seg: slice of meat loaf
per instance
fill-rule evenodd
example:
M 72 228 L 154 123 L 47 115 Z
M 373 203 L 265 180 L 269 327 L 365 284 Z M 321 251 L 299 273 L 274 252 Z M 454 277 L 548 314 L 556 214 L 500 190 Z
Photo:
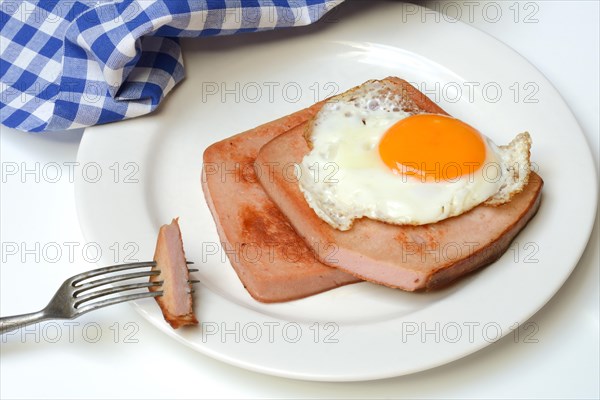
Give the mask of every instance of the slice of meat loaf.
M 326 266 L 317 260 L 307 245 L 296 233 L 288 221 L 264 191 L 257 178 L 269 170 L 255 171 L 254 162 L 260 148 L 275 137 L 312 118 L 319 106 L 313 106 L 211 145 L 204 153 L 203 160 L 202 187 L 208 204 L 216 224 L 221 243 L 231 263 L 243 284 L 252 297 L 262 302 L 279 302 L 298 299 L 361 280 L 340 270 Z
M 357 221 L 350 231 L 339 231 L 322 221 L 309 206 L 299 189 L 298 181 L 289 172 L 287 166 L 299 163 L 310 150 L 305 135 L 310 124 L 306 123 L 295 128 L 271 141 L 261 149 L 256 161 L 258 169 L 274 166 L 272 174 L 259 176 L 260 181 L 267 193 L 322 262 L 366 280 L 409 291 L 441 287 L 470 272 L 494 261 L 506 251 L 512 240 L 533 216 L 539 207 L 543 182 L 537 174 L 531 173 L 528 186 L 508 203 L 497 207 L 481 205 L 462 215 L 433 224 L 418 226 L 398 226 L 364 218 Z M 439 108 L 422 94 L 403 81 L 389 80 L 404 97 L 410 107 L 415 106 L 422 112 L 441 112 Z
M 161 273 L 150 277 L 150 282 L 162 282 L 161 287 L 150 287 L 150 291 L 163 291 L 163 295 L 155 298 L 161 310 L 166 321 L 175 329 L 182 326 L 198 324 L 193 308 L 193 299 L 191 293 L 191 286 L 189 282 L 189 272 L 186 261 L 181 234 L 177 217 L 170 224 L 161 226 L 158 236 L 154 257 L 156 264 L 152 269 Z

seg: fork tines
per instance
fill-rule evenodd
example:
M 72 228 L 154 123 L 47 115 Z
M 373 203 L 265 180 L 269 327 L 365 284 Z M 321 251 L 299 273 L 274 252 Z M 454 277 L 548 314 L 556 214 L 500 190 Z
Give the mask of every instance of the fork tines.
M 145 298 L 161 296 L 164 291 L 155 289 L 162 285 L 163 281 L 149 282 L 145 280 L 140 282 L 140 278 L 144 278 L 159 275 L 160 270 L 148 270 L 117 274 L 110 276 L 103 276 L 113 273 L 145 268 L 155 267 L 157 263 L 153 262 L 142 262 L 118 265 L 96 269 L 75 276 L 64 282 L 71 287 L 74 307 L 78 313 L 82 313 L 103 307 L 123 302 Z M 104 286 L 122 282 L 124 283 L 98 290 L 93 290 Z M 124 295 L 115 295 L 135 290 L 139 292 Z M 200 281 L 189 279 L 189 283 L 194 284 Z M 195 272 L 199 269 L 189 269 L 189 272 Z M 125 283 L 125 281 L 136 280 L 132 283 Z M 93 301 L 104 297 L 104 300 Z M 151 289 L 142 291 L 139 289 Z M 188 265 L 193 263 L 187 261 Z

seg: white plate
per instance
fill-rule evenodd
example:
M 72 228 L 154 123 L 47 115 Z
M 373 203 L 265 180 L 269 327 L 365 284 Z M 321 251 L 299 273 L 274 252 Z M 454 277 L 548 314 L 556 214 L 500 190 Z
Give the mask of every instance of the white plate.
M 160 329 L 194 349 L 234 365 L 270 374 L 309 380 L 352 381 L 397 376 L 431 368 L 465 356 L 494 342 L 528 319 L 552 297 L 571 273 L 586 245 L 595 215 L 597 186 L 592 159 L 582 133 L 567 106 L 549 82 L 533 66 L 504 44 L 462 23 L 436 17 L 417 6 L 383 2 L 349 14 L 343 7 L 318 25 L 296 30 L 186 41 L 185 61 L 188 77 L 170 96 L 158 112 L 147 117 L 86 129 L 77 159 L 88 174 L 76 182 L 76 199 L 81 225 L 86 239 L 100 244 L 104 264 L 152 257 L 157 229 L 176 215 L 180 217 L 188 259 L 196 261 L 202 283 L 196 290 L 197 314 L 202 323 L 201 327 L 176 331 L 167 326 L 153 300 L 135 303 L 141 314 Z M 440 292 L 411 294 L 362 282 L 298 301 L 269 305 L 256 302 L 246 292 L 226 260 L 200 186 L 202 152 L 211 143 L 299 109 L 325 97 L 372 78 L 382 78 L 389 75 L 404 77 L 418 86 L 450 113 L 472 124 L 502 145 L 519 132 L 529 130 L 533 138 L 532 158 L 545 182 L 541 211 L 518 237 L 505 255 L 493 265 Z M 535 326 L 528 326 L 528 340 L 535 340 Z

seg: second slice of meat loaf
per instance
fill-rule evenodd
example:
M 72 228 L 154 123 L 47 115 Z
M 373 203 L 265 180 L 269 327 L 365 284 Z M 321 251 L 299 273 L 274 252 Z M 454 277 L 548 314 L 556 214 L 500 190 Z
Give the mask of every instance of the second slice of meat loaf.
M 481 205 L 464 214 L 432 224 L 418 226 L 394 225 L 365 218 L 356 221 L 349 231 L 336 230 L 319 218 L 309 206 L 299 188 L 299 183 L 282 168 L 277 168 L 272 176 L 259 177 L 266 191 L 322 262 L 366 280 L 392 287 L 410 291 L 436 288 L 447 284 L 472 271 L 488 264 L 500 257 L 508 248 L 512 240 L 534 215 L 540 204 L 543 181 L 537 174 L 531 172 L 528 185 L 508 203 L 496 207 Z M 298 164 L 310 150 L 306 135 L 311 124 L 305 123 L 274 139 L 261 149 L 256 161 L 258 166 L 276 165 L 281 166 Z M 406 82 L 395 77 L 376 82 L 383 87 L 383 95 L 396 96 L 402 99 L 403 108 L 409 112 L 444 113 L 438 106 Z M 326 248 L 336 247 L 335 259 L 323 258 Z M 352 90 L 343 95 L 353 94 Z
M 258 175 L 269 173 L 268 168 L 263 171 L 254 169 L 254 162 L 261 147 L 274 138 L 313 117 L 319 106 L 313 106 L 211 145 L 204 153 L 203 160 L 202 187 L 208 204 L 216 224 L 221 241 L 232 265 L 244 286 L 253 298 L 262 302 L 282 302 L 301 298 L 359 281 L 359 279 L 342 271 L 325 265 L 316 259 L 310 249 L 296 233 L 286 218 L 267 195 L 258 180 Z

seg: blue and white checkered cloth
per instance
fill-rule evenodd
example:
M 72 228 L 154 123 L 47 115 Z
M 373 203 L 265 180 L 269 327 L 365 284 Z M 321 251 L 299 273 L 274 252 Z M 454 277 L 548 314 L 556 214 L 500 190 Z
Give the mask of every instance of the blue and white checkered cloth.
M 122 0 L 118 1 L 78 0 L 42 0 L 36 1 L 0 0 L 0 123 L 10 127 L 33 132 L 70 129 L 126 119 L 151 112 L 184 76 L 184 66 L 178 38 L 242 33 L 311 24 L 344 0 Z

